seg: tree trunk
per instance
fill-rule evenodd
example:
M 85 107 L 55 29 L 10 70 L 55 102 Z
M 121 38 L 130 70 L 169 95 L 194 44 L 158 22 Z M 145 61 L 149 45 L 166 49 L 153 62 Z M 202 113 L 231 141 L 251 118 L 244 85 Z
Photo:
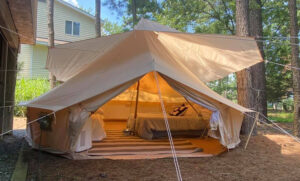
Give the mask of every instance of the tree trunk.
M 101 37 L 101 0 L 95 0 L 95 12 L 96 20 L 95 25 L 96 37 Z
M 264 62 L 261 62 L 251 67 L 252 85 L 254 89 L 254 109 L 262 114 L 267 117 L 267 106 L 266 87 L 265 66 Z M 261 0 L 250 0 L 250 11 L 249 15 L 250 27 L 250 36 L 253 36 L 257 38 L 255 39 L 261 40 L 263 35 L 262 20 L 262 9 L 261 11 L 262 5 Z M 263 43 L 261 41 L 257 42 L 259 49 L 263 59 L 264 59 Z
M 135 26 L 137 22 L 136 7 L 136 0 L 132 0 L 132 10 L 133 24 L 133 28 Z
M 299 32 L 297 14 L 296 0 L 289 0 L 288 4 L 290 17 L 290 28 L 291 56 L 291 65 L 294 67 L 299 67 L 299 49 L 298 42 L 299 44 L 298 35 Z M 293 83 L 294 103 L 294 129 L 293 131 L 295 136 L 300 136 L 300 108 L 300 71 L 296 69 L 292 69 L 293 75 Z
M 48 44 L 49 48 L 53 48 L 54 46 L 54 15 L 54 0 L 47 0 L 48 14 Z M 51 72 L 50 75 L 50 84 L 51 88 L 54 88 L 56 85 L 56 78 Z
M 250 67 L 249 69 L 245 69 L 240 71 L 236 73 L 237 81 L 238 103 L 243 106 L 247 108 L 252 108 L 254 104 L 253 105 L 254 97 L 253 92 L 251 88 L 251 74 Z M 239 36 L 249 36 L 249 1 L 247 0 L 237 0 L 236 3 L 236 35 Z M 245 116 L 242 124 L 241 133 L 242 134 L 248 135 L 250 132 L 254 119 L 248 116 Z

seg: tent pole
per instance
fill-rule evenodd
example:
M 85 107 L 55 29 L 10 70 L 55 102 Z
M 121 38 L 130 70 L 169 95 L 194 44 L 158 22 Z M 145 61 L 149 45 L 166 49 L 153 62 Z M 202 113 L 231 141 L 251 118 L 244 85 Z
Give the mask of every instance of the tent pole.
M 135 106 L 134 119 L 134 130 L 132 131 L 135 131 L 135 127 L 137 115 L 138 107 L 139 93 L 140 81 L 137 82 L 137 86 L 136 91 L 137 89 L 136 96 L 136 102 Z
M 254 121 L 249 135 L 244 148 L 246 150 L 248 144 L 253 131 L 256 124 L 259 119 L 259 112 L 256 112 L 255 120 Z
M 200 114 L 196 109 L 190 102 L 186 97 L 184 97 L 185 99 L 188 103 L 193 109 L 197 114 L 199 118 Z

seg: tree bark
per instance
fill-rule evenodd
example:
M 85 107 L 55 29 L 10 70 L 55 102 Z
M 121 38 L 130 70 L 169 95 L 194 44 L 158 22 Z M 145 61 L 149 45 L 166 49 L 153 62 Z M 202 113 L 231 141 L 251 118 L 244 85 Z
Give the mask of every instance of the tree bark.
M 101 0 L 95 0 L 95 12 L 96 20 L 95 25 L 96 37 L 101 37 Z
M 54 0 L 47 0 L 48 14 L 48 44 L 49 48 L 53 48 L 54 46 Z M 50 84 L 51 88 L 54 88 L 56 85 L 56 78 L 51 72 L 50 75 Z
M 267 117 L 267 102 L 266 87 L 265 66 L 264 62 L 261 62 L 251 67 L 252 86 L 254 89 L 254 109 L 262 114 Z M 249 15 L 250 25 L 250 36 L 254 36 L 257 40 L 262 40 L 263 33 L 262 20 L 262 5 L 261 0 L 250 0 L 250 11 Z M 257 44 L 258 46 L 263 59 L 264 59 L 263 43 L 262 41 L 258 41 Z
M 136 7 L 136 0 L 132 0 L 132 10 L 133 24 L 133 28 L 135 26 L 137 22 Z
M 243 106 L 247 108 L 252 108 L 254 104 L 253 103 L 254 97 L 253 92 L 251 88 L 251 73 L 250 68 L 239 71 L 239 72 L 236 73 L 237 81 L 238 103 Z M 237 0 L 236 3 L 236 35 L 239 36 L 249 36 L 249 0 Z M 245 116 L 242 124 L 241 133 L 242 134 L 248 135 L 250 132 L 254 119 L 248 116 Z
M 290 32 L 291 52 L 291 65 L 294 67 L 299 67 L 300 63 L 299 62 L 299 45 L 298 47 L 299 41 L 298 37 L 299 29 L 298 24 L 297 13 L 296 0 L 289 0 L 288 3 L 290 19 Z M 294 127 L 293 131 L 295 136 L 300 136 L 300 107 L 300 71 L 296 69 L 292 69 L 293 75 L 293 83 L 294 103 Z

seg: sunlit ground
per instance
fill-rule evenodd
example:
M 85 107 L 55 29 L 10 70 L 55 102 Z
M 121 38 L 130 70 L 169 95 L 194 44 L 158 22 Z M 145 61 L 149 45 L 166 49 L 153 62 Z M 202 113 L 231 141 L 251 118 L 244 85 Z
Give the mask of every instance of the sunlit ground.
M 263 135 L 275 143 L 277 143 L 281 148 L 281 154 L 291 156 L 299 156 L 300 158 L 300 150 L 299 152 L 300 147 L 300 143 L 298 143 L 290 137 L 286 135 Z

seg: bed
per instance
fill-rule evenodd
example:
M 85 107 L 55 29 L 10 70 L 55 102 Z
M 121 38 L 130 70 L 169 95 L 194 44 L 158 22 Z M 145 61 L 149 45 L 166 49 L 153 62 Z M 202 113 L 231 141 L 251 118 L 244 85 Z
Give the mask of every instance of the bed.
M 162 137 L 167 137 L 166 128 L 164 118 L 162 114 L 148 113 L 139 113 L 135 121 L 133 114 L 131 115 L 128 121 L 128 126 L 130 130 L 134 130 L 136 134 L 142 138 L 149 140 Z M 168 116 L 168 120 L 171 132 L 172 132 L 172 136 L 200 136 L 205 133 L 207 125 L 207 121 L 203 120 L 203 118 L 190 115 L 185 116 Z

